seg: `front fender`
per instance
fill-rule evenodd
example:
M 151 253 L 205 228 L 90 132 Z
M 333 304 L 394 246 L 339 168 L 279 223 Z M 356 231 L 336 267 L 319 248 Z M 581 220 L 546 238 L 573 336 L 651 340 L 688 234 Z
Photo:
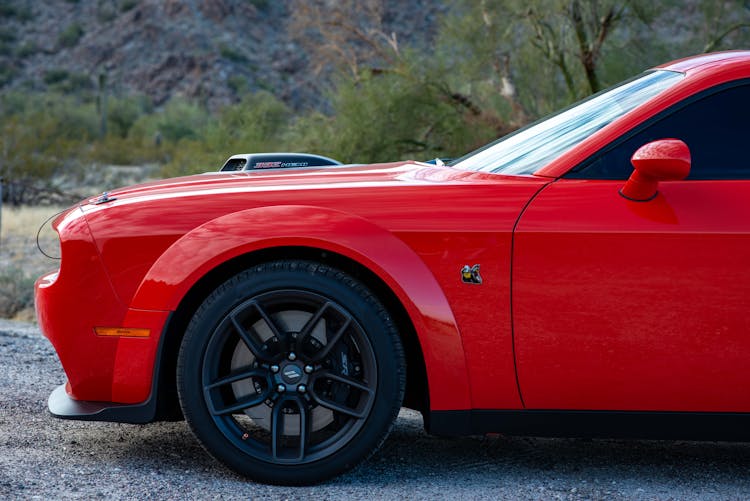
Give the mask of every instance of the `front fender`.
M 235 257 L 273 247 L 299 246 L 315 248 L 341 254 L 361 264 L 379 276 L 393 291 L 404 306 L 415 328 L 425 360 L 432 410 L 470 409 L 469 381 L 463 348 L 459 331 L 448 301 L 432 273 L 415 252 L 401 240 L 383 228 L 358 216 L 330 209 L 305 206 L 270 206 L 245 210 L 225 215 L 205 223 L 179 238 L 154 263 L 139 286 L 131 305 L 133 309 L 175 310 L 192 286 L 209 271 Z

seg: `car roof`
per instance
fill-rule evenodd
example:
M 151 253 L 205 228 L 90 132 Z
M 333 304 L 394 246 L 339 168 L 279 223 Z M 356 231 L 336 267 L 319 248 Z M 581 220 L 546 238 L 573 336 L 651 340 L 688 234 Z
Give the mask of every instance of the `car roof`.
M 750 51 L 744 50 L 738 50 L 734 51 L 728 51 L 697 55 L 676 60 L 656 67 L 655 68 L 686 73 L 699 69 L 703 70 L 710 69 L 720 66 L 739 64 L 744 65 L 750 63 Z

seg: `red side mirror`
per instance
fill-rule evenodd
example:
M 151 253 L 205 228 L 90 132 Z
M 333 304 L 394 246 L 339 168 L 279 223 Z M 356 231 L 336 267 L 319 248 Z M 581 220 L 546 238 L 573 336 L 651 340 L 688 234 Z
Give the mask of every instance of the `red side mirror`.
M 631 200 L 638 201 L 647 201 L 653 199 L 657 193 L 657 186 L 659 181 L 674 180 L 680 180 L 685 178 L 690 174 L 691 156 L 688 146 L 680 139 L 661 139 L 646 144 L 639 148 L 633 155 L 631 160 L 634 170 L 627 182 L 620 191 L 621 195 Z

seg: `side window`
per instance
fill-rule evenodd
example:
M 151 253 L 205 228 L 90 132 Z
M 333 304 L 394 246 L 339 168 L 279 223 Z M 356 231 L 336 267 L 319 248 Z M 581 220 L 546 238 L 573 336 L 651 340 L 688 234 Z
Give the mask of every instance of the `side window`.
M 741 85 L 722 90 L 677 107 L 675 111 L 668 110 L 663 117 L 648 123 L 632 136 L 597 154 L 580 169 L 567 174 L 565 178 L 626 180 L 632 172 L 630 158 L 639 147 L 653 140 L 664 138 L 677 138 L 683 140 L 691 150 L 692 164 L 689 179 L 750 179 L 750 85 Z

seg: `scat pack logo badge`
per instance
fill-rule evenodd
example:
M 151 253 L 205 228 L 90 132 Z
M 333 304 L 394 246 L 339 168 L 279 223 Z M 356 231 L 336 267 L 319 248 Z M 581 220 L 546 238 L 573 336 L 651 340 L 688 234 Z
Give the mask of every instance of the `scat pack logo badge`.
M 476 264 L 472 266 L 466 265 L 461 269 L 461 275 L 463 283 L 476 284 L 482 284 L 482 278 L 480 274 L 480 265 Z

